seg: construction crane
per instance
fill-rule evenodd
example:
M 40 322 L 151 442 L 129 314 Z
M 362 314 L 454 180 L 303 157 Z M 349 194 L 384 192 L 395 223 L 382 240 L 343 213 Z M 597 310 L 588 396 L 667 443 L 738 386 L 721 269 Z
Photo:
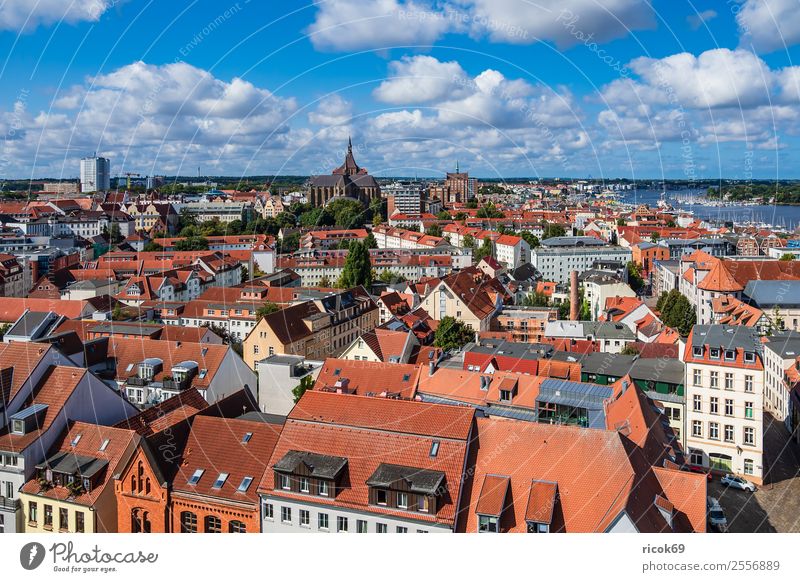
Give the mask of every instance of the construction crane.
M 127 179 L 126 180 L 126 189 L 130 191 L 131 184 L 131 180 L 130 180 L 132 176 L 138 177 L 142 176 L 138 173 L 125 172 L 123 175 L 125 175 Z

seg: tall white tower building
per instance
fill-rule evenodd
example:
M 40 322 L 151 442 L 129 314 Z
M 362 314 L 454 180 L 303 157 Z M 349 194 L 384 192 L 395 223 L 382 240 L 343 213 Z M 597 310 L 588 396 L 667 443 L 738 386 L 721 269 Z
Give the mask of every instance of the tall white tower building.
M 81 160 L 80 174 L 81 188 L 82 192 L 106 191 L 110 189 L 110 159 L 99 157 L 88 157 Z

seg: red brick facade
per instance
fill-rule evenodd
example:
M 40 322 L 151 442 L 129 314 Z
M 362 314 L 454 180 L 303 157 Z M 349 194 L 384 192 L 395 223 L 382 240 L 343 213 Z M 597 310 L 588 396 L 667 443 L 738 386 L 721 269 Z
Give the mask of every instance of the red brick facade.
M 140 446 L 119 478 L 115 483 L 115 492 L 117 500 L 118 522 L 118 533 L 137 533 L 141 532 L 164 533 L 170 532 L 168 521 L 168 513 L 169 493 L 158 481 L 146 455 Z
M 182 532 L 182 514 L 185 512 L 194 516 L 190 523 L 196 524 L 196 533 L 234 533 L 243 526 L 246 533 L 260 533 L 259 509 L 257 505 L 249 503 L 237 504 L 232 502 L 228 503 L 221 499 L 210 501 L 195 499 L 177 493 L 172 499 L 171 506 L 171 514 L 172 532 Z

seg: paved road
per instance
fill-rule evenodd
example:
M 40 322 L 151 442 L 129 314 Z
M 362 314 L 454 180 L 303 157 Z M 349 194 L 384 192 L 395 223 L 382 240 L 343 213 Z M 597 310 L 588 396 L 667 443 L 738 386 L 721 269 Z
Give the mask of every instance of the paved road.
M 725 512 L 731 532 L 800 532 L 800 454 L 795 445 L 789 444 L 789 434 L 785 427 L 770 415 L 765 414 L 765 432 L 764 439 L 765 451 L 766 483 L 754 494 L 722 487 L 717 476 L 710 484 L 708 491 L 710 495 L 718 498 Z

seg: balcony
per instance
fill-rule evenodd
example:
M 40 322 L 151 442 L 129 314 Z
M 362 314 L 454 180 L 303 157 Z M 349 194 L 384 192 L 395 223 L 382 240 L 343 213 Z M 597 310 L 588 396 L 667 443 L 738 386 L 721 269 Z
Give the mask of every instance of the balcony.
M 146 386 L 151 383 L 151 380 L 135 376 L 127 379 L 127 384 L 131 386 L 136 386 L 141 387 Z
M 5 497 L 0 497 L 0 509 L 3 509 L 15 511 L 20 507 L 20 499 L 12 499 Z

